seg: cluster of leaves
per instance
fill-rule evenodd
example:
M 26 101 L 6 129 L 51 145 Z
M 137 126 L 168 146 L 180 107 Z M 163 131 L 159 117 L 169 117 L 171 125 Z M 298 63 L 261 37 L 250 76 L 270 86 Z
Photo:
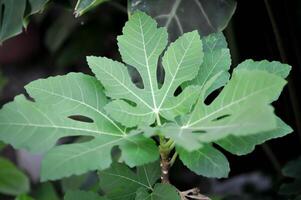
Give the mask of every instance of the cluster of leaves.
M 283 168 L 283 175 L 292 179 L 294 179 L 294 180 L 288 183 L 283 184 L 280 188 L 280 192 L 281 194 L 289 196 L 291 199 L 300 200 L 301 198 L 301 157 L 298 158 L 298 159 L 291 161 Z
M 230 79 L 229 71 L 231 63 L 230 53 L 222 33 L 213 34 L 201 39 L 197 31 L 185 33 L 166 48 L 168 37 L 166 28 L 158 28 L 155 20 L 141 12 L 135 12 L 126 24 L 122 35 L 118 37 L 119 51 L 125 64 L 102 57 L 87 57 L 88 63 L 96 77 L 77 73 L 43 79 L 32 82 L 25 87 L 27 92 L 33 100 L 29 100 L 23 95 L 17 96 L 14 101 L 5 105 L 0 112 L 0 139 L 18 148 L 25 149 L 32 152 L 46 153 L 42 163 L 41 180 L 54 180 L 73 175 L 79 175 L 91 170 L 99 170 L 101 177 L 101 187 L 108 199 L 180 199 L 176 189 L 170 185 L 156 184 L 160 175 L 159 152 L 162 146 L 175 150 L 182 162 L 195 173 L 210 177 L 226 177 L 229 172 L 229 164 L 226 158 L 213 144 L 217 145 L 236 155 L 242 155 L 251 152 L 255 146 L 269 139 L 283 136 L 291 132 L 291 128 L 275 115 L 273 108 L 270 104 L 278 98 L 286 82 L 285 77 L 289 74 L 290 66 L 276 62 L 246 60 L 234 69 Z M 69 136 L 84 136 L 84 141 L 56 146 L 58 140 Z M 121 153 L 118 159 L 122 164 L 113 162 L 111 152 L 114 147 L 118 147 Z M 164 80 L 158 81 L 158 61 L 162 53 L 162 68 L 164 72 Z M 224 87 L 212 102 L 207 102 L 209 94 Z M 133 82 L 128 69 L 138 78 L 142 82 Z M 161 144 L 158 148 L 155 139 L 161 137 Z M 66 194 L 68 198 L 75 199 L 74 194 Z M 80 192 L 76 196 L 93 194 Z M 135 173 L 126 166 L 137 168 Z
M 45 7 L 51 0 L 0 0 L 0 6 L 1 10 L 0 19 L 0 44 L 7 39 L 16 35 L 21 34 L 23 27 L 27 28 L 29 18 L 30 16 L 39 12 L 42 12 Z M 77 17 L 82 15 L 91 9 L 104 2 L 108 0 L 78 0 L 75 8 L 74 12 Z

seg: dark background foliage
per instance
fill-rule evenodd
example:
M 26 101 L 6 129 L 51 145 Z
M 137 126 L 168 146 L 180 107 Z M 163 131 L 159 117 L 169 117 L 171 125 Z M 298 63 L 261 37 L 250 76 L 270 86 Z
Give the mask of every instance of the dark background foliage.
M 257 147 L 253 153 L 246 156 L 239 157 L 233 156 L 225 152 L 231 164 L 231 170 L 230 179 L 217 181 L 196 176 L 187 170 L 178 161 L 172 171 L 172 181 L 181 189 L 188 189 L 195 186 L 200 186 L 203 192 L 237 195 L 228 199 L 288 199 L 278 194 L 279 185 L 286 180 L 281 173 L 282 167 L 289 161 L 299 156 L 301 152 L 300 84 L 301 60 L 301 2 L 297 0 L 284 1 L 284 0 L 272 1 L 256 0 L 250 1 L 242 0 L 237 3 L 237 9 L 230 23 L 224 32 L 227 38 L 231 52 L 234 66 L 246 59 L 251 58 L 255 60 L 277 60 L 292 65 L 292 70 L 288 84 L 279 100 L 275 105 L 277 114 L 295 130 L 293 134 L 277 140 L 273 140 L 263 145 Z M 22 34 L 5 42 L 0 49 L 0 65 L 3 75 L 8 81 L 3 90 L 0 101 L 0 105 L 12 100 L 14 96 L 24 91 L 24 85 L 35 79 L 75 71 L 90 73 L 85 60 L 85 55 L 100 55 L 119 59 L 116 42 L 116 36 L 120 34 L 128 15 L 110 4 L 103 4 L 96 9 L 81 18 L 73 18 L 70 12 L 66 14 L 65 9 L 58 5 L 50 5 L 46 13 L 36 16 L 26 31 Z M 8 147 L 3 153 L 14 160 L 14 152 Z

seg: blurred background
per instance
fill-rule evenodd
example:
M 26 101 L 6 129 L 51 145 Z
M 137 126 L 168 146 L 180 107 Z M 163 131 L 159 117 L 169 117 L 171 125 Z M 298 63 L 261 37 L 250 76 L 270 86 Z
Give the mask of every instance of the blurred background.
M 274 104 L 277 114 L 294 129 L 294 133 L 282 138 L 269 141 L 263 145 L 257 146 L 254 152 L 246 156 L 237 157 L 223 151 L 231 163 L 231 173 L 229 178 L 224 180 L 207 179 L 196 175 L 189 171 L 178 161 L 171 171 L 172 182 L 181 190 L 187 189 L 198 186 L 203 193 L 212 195 L 219 199 L 294 199 L 296 194 L 301 194 L 301 180 L 294 191 L 280 191 L 281 185 L 294 180 L 283 175 L 282 169 L 288 162 L 297 158 L 301 155 L 301 114 L 300 110 L 301 58 L 301 0 L 295 0 L 258 0 L 248 1 L 228 1 L 230 10 L 207 7 L 210 17 L 221 14 L 222 25 L 217 30 L 223 29 L 232 55 L 232 67 L 249 58 L 256 60 L 275 60 L 292 65 L 289 82 L 279 100 Z M 77 18 L 73 14 L 74 1 L 57 0 L 50 3 L 39 13 L 30 17 L 30 22 L 23 33 L 4 41 L 0 49 L 0 65 L 2 89 L 0 97 L 0 106 L 13 100 L 14 96 L 24 92 L 24 86 L 33 80 L 70 72 L 82 72 L 91 74 L 85 59 L 86 55 L 100 55 L 120 60 L 116 40 L 117 35 L 121 34 L 122 28 L 128 17 L 127 5 L 132 5 L 138 1 L 130 3 L 124 0 L 113 0 L 99 5 L 92 10 Z M 41 187 L 38 183 L 39 165 L 40 156 L 33 156 L 21 151 L 16 152 L 8 146 L 1 151 L 2 155 L 18 165 L 31 179 L 33 189 Z M 195 10 L 185 23 L 189 25 L 186 29 L 202 27 L 203 23 L 197 14 Z M 155 14 L 152 9 L 158 12 L 158 8 L 151 4 L 155 8 L 150 8 L 143 4 L 137 7 Z M 59 195 L 62 191 L 56 182 L 52 187 Z M 201 32 L 205 35 L 215 30 L 207 29 Z M 13 199 L 9 196 L 1 195 L 0 199 Z M 193 9 L 188 5 L 183 5 L 183 9 Z

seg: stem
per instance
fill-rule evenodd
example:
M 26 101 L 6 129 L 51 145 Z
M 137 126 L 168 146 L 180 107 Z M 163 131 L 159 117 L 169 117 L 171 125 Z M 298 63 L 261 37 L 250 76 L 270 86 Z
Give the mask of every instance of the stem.
M 166 183 L 166 184 L 170 183 L 169 178 L 169 167 L 170 169 L 169 160 L 169 152 L 167 151 L 162 151 L 160 152 L 161 160 L 161 164 L 160 162 L 161 170 L 161 181 L 162 183 Z
M 165 137 L 160 135 L 160 143 L 159 148 L 161 160 L 160 162 L 161 172 L 161 182 L 166 184 L 170 183 L 169 180 L 169 167 L 170 169 L 169 160 L 169 155 L 170 151 L 169 146 L 170 141 L 166 141 Z M 157 114 L 156 119 L 157 125 L 160 126 L 161 126 L 161 122 L 159 114 Z

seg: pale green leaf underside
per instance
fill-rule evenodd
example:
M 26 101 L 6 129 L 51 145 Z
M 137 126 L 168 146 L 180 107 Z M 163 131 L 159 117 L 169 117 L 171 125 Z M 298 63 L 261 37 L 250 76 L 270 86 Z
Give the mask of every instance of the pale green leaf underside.
M 201 40 L 199 35 L 196 31 L 187 33 L 182 36 L 168 47 L 162 59 L 163 67 L 165 71 L 165 78 L 163 84 L 160 89 L 157 79 L 157 70 L 158 60 L 167 43 L 167 33 L 165 28 L 157 28 L 156 22 L 148 16 L 140 12 L 136 12 L 126 24 L 123 30 L 123 35 L 118 37 L 118 45 L 123 61 L 127 64 L 133 66 L 137 70 L 141 77 L 143 82 L 143 89 L 137 87 L 132 81 L 127 69 L 124 64 L 106 58 L 98 57 L 88 57 L 88 61 L 89 65 L 96 76 L 103 84 L 107 95 L 114 100 L 105 107 L 112 118 L 126 126 L 131 127 L 143 124 L 144 125 L 151 125 L 159 114 L 171 121 L 180 112 L 187 110 L 187 102 L 192 102 L 196 100 L 196 95 L 183 95 L 176 97 L 174 95 L 175 90 L 184 82 L 193 79 L 197 73 L 203 57 Z M 135 105 L 128 103 L 132 101 Z M 187 94 L 184 89 L 183 93 Z
M 153 186 L 160 177 L 161 170 L 160 169 L 160 162 L 153 162 L 155 163 L 148 164 L 137 168 L 136 173 L 126 166 L 126 165 L 118 163 L 113 163 L 111 167 L 108 169 L 100 172 L 100 184 L 101 188 L 105 193 L 108 198 L 112 200 L 134 200 L 136 196 L 136 192 L 139 188 L 143 188 L 147 190 L 154 190 Z
M 30 187 L 29 182 L 29 180 L 23 172 L 16 168 L 16 166 L 8 160 L 4 159 L 5 158 L 0 158 L 0 193 L 8 195 L 17 195 L 22 194 L 28 192 Z
M 52 77 L 48 79 L 35 81 L 28 85 L 26 89 L 30 96 L 36 101 L 31 103 L 22 96 L 15 97 L 15 101 L 4 106 L 0 113 L 0 139 L 11 144 L 17 148 L 24 148 L 30 151 L 37 152 L 43 152 L 50 150 L 46 155 L 42 163 L 42 180 L 55 179 L 74 174 L 81 174 L 91 170 L 104 169 L 110 166 L 111 162 L 111 149 L 115 146 L 119 146 L 122 151 L 122 158 L 131 166 L 144 164 L 156 160 L 158 157 L 157 147 L 153 141 L 136 134 L 129 134 L 124 131 L 124 128 L 114 122 L 106 113 L 103 109 L 104 105 L 108 102 L 102 91 L 102 87 L 99 82 L 93 77 L 78 73 L 72 73 L 65 76 Z M 70 144 L 53 147 L 59 139 L 68 136 L 90 136 L 92 140 L 82 143 Z M 71 116 L 86 116 L 94 121 L 91 123 L 78 121 L 68 118 Z

